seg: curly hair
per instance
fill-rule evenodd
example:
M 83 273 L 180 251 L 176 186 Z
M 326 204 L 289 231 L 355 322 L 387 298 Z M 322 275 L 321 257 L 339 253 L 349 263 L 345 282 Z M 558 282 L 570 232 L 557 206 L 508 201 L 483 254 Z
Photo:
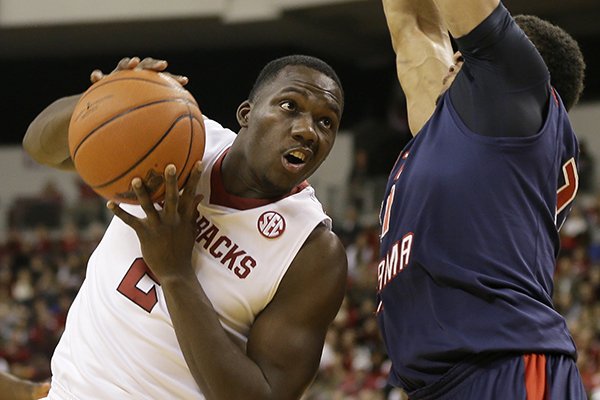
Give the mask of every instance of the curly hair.
M 566 109 L 571 109 L 578 101 L 584 87 L 584 80 L 585 62 L 578 44 L 565 30 L 535 16 L 529 15 L 518 15 L 513 18 L 519 26 L 529 38 L 543 58 L 550 73 L 551 83 L 562 99 Z

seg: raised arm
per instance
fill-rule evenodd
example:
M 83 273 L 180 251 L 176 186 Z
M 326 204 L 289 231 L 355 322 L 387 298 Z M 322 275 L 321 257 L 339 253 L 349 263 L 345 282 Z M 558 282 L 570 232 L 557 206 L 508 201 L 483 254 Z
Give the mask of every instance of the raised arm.
M 443 87 L 442 81 L 452 63 L 452 48 L 447 30 L 443 24 L 440 12 L 431 0 L 383 0 L 383 4 L 386 18 L 391 37 L 393 48 L 396 54 L 396 62 L 397 74 L 403 91 L 406 96 L 409 126 L 412 134 L 416 135 L 431 116 L 435 108 L 436 101 Z
M 60 169 L 73 170 L 74 164 L 70 157 L 68 142 L 68 130 L 70 119 L 76 104 L 82 94 L 78 94 L 58 99 L 43 110 L 30 124 L 23 139 L 23 148 L 35 161 L 41 164 Z M 147 69 L 161 72 L 165 70 L 168 64 L 165 60 L 159 60 L 148 57 L 142 60 L 138 57 L 127 57 L 120 60 L 114 71 L 129 69 Z M 99 70 L 94 70 L 91 74 L 91 82 L 94 83 L 104 78 L 104 74 Z M 168 74 L 184 86 L 188 81 L 186 76 Z
M 80 95 L 75 95 L 62 98 L 54 102 L 47 107 L 32 121 L 27 130 L 23 142 L 23 147 L 28 154 L 37 162 L 54 168 L 72 170 L 74 166 L 69 154 L 68 139 L 68 128 L 71 116 Z
M 499 4 L 500 0 L 432 0 L 438 8 L 447 28 L 454 38 L 459 38 L 469 33 L 493 12 Z

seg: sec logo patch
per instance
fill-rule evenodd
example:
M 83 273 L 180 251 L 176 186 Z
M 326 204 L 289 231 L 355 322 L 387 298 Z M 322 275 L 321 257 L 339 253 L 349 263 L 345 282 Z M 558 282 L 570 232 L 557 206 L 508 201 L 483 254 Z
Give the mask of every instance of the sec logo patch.
M 265 237 L 270 239 L 279 237 L 284 233 L 286 226 L 285 220 L 282 215 L 276 212 L 272 211 L 267 211 L 260 216 L 257 223 L 257 227 L 260 233 Z

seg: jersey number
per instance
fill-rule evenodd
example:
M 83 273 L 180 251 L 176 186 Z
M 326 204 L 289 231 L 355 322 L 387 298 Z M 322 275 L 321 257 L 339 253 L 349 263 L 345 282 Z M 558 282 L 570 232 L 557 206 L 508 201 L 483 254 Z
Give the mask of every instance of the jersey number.
M 571 158 L 564 164 L 562 168 L 565 184 L 557 190 L 557 209 L 556 213 L 557 215 L 567 207 L 574 199 L 578 189 L 578 174 L 575 159 Z M 390 221 L 390 215 L 395 192 L 395 186 L 392 186 L 391 190 L 385 203 L 385 210 L 382 222 L 382 228 L 381 237 L 385 236 L 389 229 Z
M 385 209 L 383 218 L 382 223 L 382 227 L 381 238 L 383 238 L 389 230 L 391 209 L 393 204 L 395 192 L 395 185 L 393 185 L 387 198 L 385 204 Z
M 570 158 L 562 167 L 565 184 L 557 191 L 557 209 L 556 213 L 558 214 L 574 199 L 578 189 L 578 174 L 577 169 L 574 158 Z
M 150 313 L 158 301 L 156 286 L 159 285 L 157 280 L 153 275 L 143 259 L 144 258 L 136 258 L 128 270 L 118 287 L 117 291 L 137 305 L 149 313 Z M 152 279 L 156 285 L 153 285 L 146 293 L 137 286 L 142 279 L 146 275 Z

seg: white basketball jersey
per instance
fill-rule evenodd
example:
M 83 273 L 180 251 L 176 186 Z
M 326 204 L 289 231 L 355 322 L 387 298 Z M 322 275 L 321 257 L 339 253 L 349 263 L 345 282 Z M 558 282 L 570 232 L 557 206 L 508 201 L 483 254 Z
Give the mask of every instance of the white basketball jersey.
M 85 280 L 68 314 L 65 331 L 52 358 L 52 388 L 48 398 L 52 400 L 93 399 L 200 399 L 204 398 L 188 369 L 176 338 L 161 287 L 148 271 L 142 258 L 139 242 L 134 231 L 117 218 L 113 218 L 101 242 L 90 258 Z M 198 234 L 193 256 L 197 277 L 219 316 L 222 325 L 243 349 L 255 317 L 270 302 L 290 264 L 310 233 L 323 221 L 330 226 L 330 219 L 326 216 L 311 187 L 304 185 L 290 195 L 275 202 L 237 206 L 235 197 L 224 194 L 220 180 L 220 162 L 236 135 L 213 121 L 206 119 L 206 150 L 203 160 L 204 170 L 198 192 L 204 196 L 199 207 Z M 127 211 L 138 216 L 145 215 L 139 206 L 124 206 Z

